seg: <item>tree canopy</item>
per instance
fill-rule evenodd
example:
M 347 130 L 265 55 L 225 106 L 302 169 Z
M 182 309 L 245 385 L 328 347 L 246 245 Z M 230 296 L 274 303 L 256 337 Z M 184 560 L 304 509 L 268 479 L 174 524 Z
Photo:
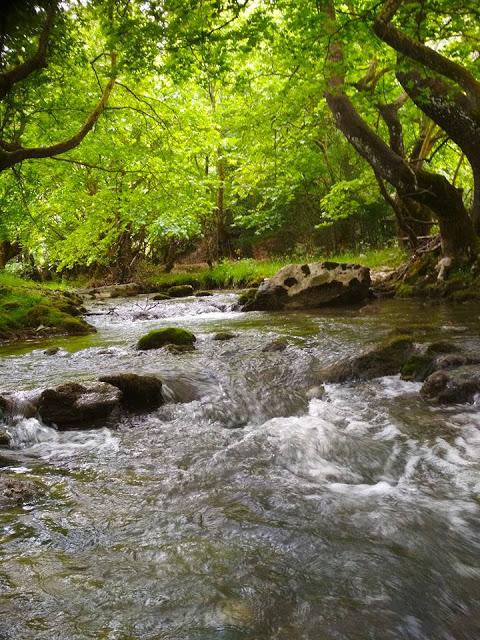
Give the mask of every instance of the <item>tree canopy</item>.
M 415 250 L 439 230 L 443 254 L 455 263 L 472 263 L 477 257 L 477 235 L 480 231 L 480 11 L 473 0 L 353 0 L 347 4 L 337 1 L 172 0 L 38 1 L 25 0 L 0 11 L 0 124 L 1 264 L 20 251 L 32 263 L 60 271 L 80 268 L 108 268 L 117 280 L 127 280 L 141 262 L 163 263 L 167 270 L 188 251 L 207 261 L 272 252 L 310 252 L 391 241 L 396 237 Z

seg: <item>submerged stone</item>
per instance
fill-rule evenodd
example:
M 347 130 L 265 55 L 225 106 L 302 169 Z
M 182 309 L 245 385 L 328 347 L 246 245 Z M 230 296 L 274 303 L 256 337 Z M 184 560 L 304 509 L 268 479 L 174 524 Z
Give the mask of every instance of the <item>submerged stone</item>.
M 226 341 L 232 339 L 236 337 L 236 334 L 232 332 L 228 331 L 221 331 L 214 334 L 213 339 L 217 341 Z
M 279 352 L 283 351 L 287 348 L 288 344 L 286 339 L 282 338 L 278 338 L 268 343 L 262 348 L 262 352 Z
M 242 311 L 273 311 L 287 309 L 315 308 L 332 305 L 361 303 L 368 295 L 370 284 L 370 272 L 368 268 L 357 264 L 343 264 L 331 262 L 324 262 L 301 265 L 293 264 L 284 267 L 272 277 L 261 284 L 254 298 L 246 302 Z
M 168 327 L 168 328 L 153 330 L 138 340 L 137 347 L 140 350 L 158 349 L 168 344 L 179 345 L 186 345 L 193 346 L 193 344 L 196 340 L 196 336 L 192 333 L 184 329 L 172 327 Z

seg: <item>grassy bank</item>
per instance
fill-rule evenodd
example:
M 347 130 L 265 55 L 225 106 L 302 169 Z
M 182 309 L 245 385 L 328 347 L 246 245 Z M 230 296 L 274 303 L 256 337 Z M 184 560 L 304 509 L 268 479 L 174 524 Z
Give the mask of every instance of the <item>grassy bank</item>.
M 95 331 L 80 316 L 81 299 L 73 293 L 52 288 L 59 285 L 40 285 L 31 281 L 21 279 L 8 273 L 0 272 L 0 341 L 15 339 L 54 335 L 81 335 Z
M 269 278 L 284 266 L 293 262 L 300 264 L 327 261 L 362 264 L 373 269 L 378 269 L 382 267 L 397 267 L 408 257 L 403 251 L 397 248 L 387 248 L 378 250 L 370 250 L 360 254 L 349 252 L 326 256 L 306 256 L 300 259 L 288 257 L 267 261 L 257 261 L 250 259 L 234 261 L 224 261 L 214 266 L 210 269 L 204 269 L 189 273 L 173 273 L 150 276 L 149 281 L 161 288 L 180 285 L 190 285 L 197 289 L 245 288 L 258 286 L 264 278 Z

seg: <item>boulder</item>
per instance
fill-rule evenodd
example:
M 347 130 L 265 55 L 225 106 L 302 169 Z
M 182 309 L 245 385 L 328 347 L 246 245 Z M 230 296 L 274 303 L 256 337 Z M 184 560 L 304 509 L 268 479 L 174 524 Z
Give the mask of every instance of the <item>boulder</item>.
M 138 340 L 137 347 L 140 350 L 144 350 L 157 349 L 169 344 L 180 346 L 189 345 L 191 348 L 196 340 L 196 336 L 192 333 L 184 329 L 172 327 L 168 327 L 168 328 L 153 330 Z
M 390 338 L 375 346 L 362 352 L 358 355 L 344 360 L 336 364 L 319 371 L 317 375 L 319 382 L 336 383 L 354 379 L 367 379 L 398 374 L 407 360 L 414 354 L 414 340 L 409 336 L 399 336 L 394 338 Z
M 67 383 L 52 389 L 47 389 L 42 392 L 39 399 L 38 412 L 42 420 L 49 424 L 54 424 L 61 430 L 69 429 L 88 428 L 98 426 L 98 422 L 107 418 L 120 403 L 122 394 L 119 388 L 103 382 L 86 385 L 75 383 Z
M 171 298 L 171 296 L 164 293 L 158 293 L 153 296 L 152 300 L 155 301 L 170 300 Z
M 473 402 L 475 395 L 480 393 L 480 368 L 476 365 L 470 365 L 451 370 L 439 370 L 429 376 L 424 383 L 421 390 L 421 396 L 425 399 L 447 404 L 462 403 L 469 403 Z
M 401 379 L 415 381 L 424 381 L 432 374 L 437 371 L 444 370 L 450 370 L 464 366 L 476 364 L 480 364 L 480 352 L 463 352 L 459 350 L 458 346 L 453 343 L 442 341 L 429 344 L 422 352 L 413 354 L 404 364 L 401 370 Z
M 242 309 L 244 311 L 270 311 L 321 307 L 342 304 L 350 304 L 359 303 L 365 299 L 369 293 L 370 281 L 370 270 L 366 267 L 355 264 L 343 264 L 331 262 L 324 262 L 299 265 L 291 264 L 284 267 L 272 277 L 261 284 L 254 298 L 246 303 Z
M 167 289 L 168 295 L 172 297 L 185 297 L 193 295 L 194 291 L 193 287 L 190 285 L 176 285 L 178 286 L 173 286 Z
M 162 394 L 162 381 L 154 375 L 140 375 L 129 373 L 121 373 L 119 374 L 103 376 L 98 380 L 118 388 L 122 392 L 121 403 L 127 409 L 139 411 L 156 409 L 164 402 Z
M 197 291 L 194 295 L 196 296 L 194 297 L 209 297 L 213 295 L 212 291 L 202 290 L 201 291 Z

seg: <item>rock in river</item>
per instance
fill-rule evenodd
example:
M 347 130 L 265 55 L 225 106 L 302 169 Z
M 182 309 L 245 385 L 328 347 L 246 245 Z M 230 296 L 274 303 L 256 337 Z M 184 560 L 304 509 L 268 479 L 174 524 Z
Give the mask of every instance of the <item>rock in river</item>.
M 330 305 L 358 303 L 365 299 L 369 292 L 370 282 L 370 272 L 368 268 L 357 264 L 343 264 L 332 262 L 302 264 L 291 264 L 284 267 L 273 276 L 260 285 L 254 298 L 245 304 L 242 311 L 272 311 L 286 309 L 316 308 Z
M 404 364 L 412 354 L 414 350 L 414 343 L 412 338 L 408 336 L 400 336 L 388 339 L 373 347 L 364 351 L 357 355 L 343 360 L 336 364 L 319 371 L 318 378 L 320 382 L 337 383 L 353 379 L 367 379 L 398 374 Z
M 155 376 L 151 375 L 146 376 L 129 373 L 122 373 L 118 374 L 103 376 L 99 380 L 114 386 L 121 390 L 122 393 L 121 404 L 128 409 L 139 411 L 150 410 L 157 408 L 164 402 L 162 394 L 162 381 Z
M 86 385 L 75 383 L 67 383 L 52 389 L 47 389 L 42 392 L 39 399 L 38 411 L 42 420 L 49 424 L 54 424 L 61 430 L 69 429 L 90 428 L 109 416 L 115 408 L 119 406 L 122 394 L 119 388 L 103 382 Z
M 475 395 L 480 393 L 480 368 L 476 365 L 470 365 L 451 370 L 441 370 L 437 371 L 428 377 L 424 383 L 421 390 L 421 394 L 423 398 L 447 404 L 473 402 Z
M 168 328 L 153 330 L 139 339 L 136 347 L 140 350 L 147 350 L 160 348 L 168 344 L 172 344 L 180 346 L 185 345 L 193 346 L 193 344 L 196 340 L 196 336 L 192 333 L 184 329 L 172 327 L 168 327 Z

